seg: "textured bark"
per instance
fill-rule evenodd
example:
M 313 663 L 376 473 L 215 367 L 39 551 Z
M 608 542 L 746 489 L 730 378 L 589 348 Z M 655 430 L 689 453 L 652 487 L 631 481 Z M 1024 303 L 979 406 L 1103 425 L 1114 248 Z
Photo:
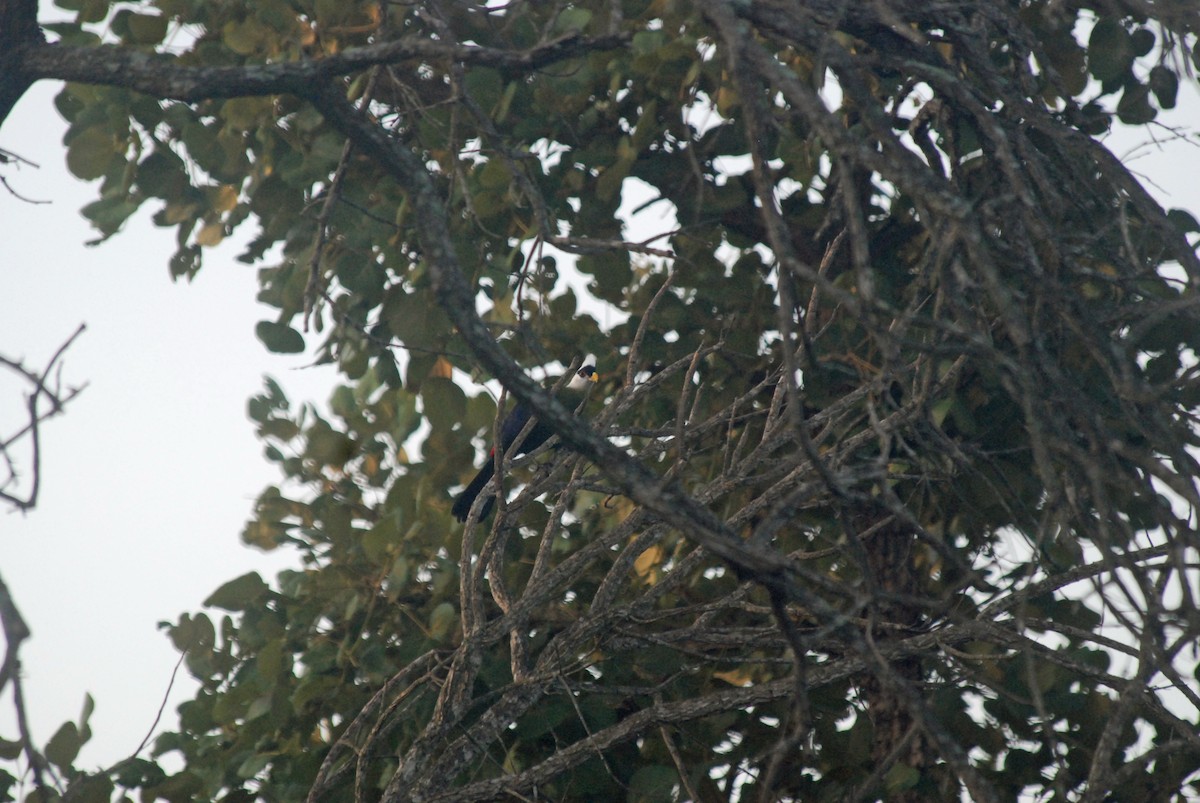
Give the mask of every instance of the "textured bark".
M 37 0 L 0 0 L 0 126 L 7 117 L 18 100 L 32 84 L 35 79 L 26 69 L 23 60 L 27 46 L 41 44 L 45 42 L 36 20 Z
M 917 597 L 919 590 L 911 556 L 916 538 L 902 526 L 893 524 L 875 532 L 865 545 L 868 567 L 876 591 L 870 617 L 873 643 L 883 645 L 893 641 L 907 628 L 918 624 L 921 612 L 901 599 Z M 873 729 L 872 757 L 877 773 L 885 774 L 894 766 L 907 766 L 924 778 L 936 764 L 936 750 L 913 716 L 908 704 L 878 672 L 864 677 L 860 689 Z M 919 692 L 924 679 L 920 657 L 911 656 L 890 661 L 892 674 Z M 888 798 L 899 803 L 919 803 L 929 798 L 924 790 L 911 788 Z

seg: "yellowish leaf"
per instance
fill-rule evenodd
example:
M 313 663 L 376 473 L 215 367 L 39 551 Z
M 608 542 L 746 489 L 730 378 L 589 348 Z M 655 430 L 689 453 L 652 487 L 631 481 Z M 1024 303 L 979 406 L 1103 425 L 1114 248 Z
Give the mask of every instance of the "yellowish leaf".
M 222 185 L 218 190 L 213 202 L 213 210 L 219 212 L 228 212 L 234 209 L 238 200 L 238 192 L 236 187 L 232 185 Z
M 750 685 L 752 680 L 747 671 L 740 669 L 732 669 L 724 672 L 714 672 L 713 677 L 724 681 L 734 686 L 743 687 Z
M 224 238 L 224 229 L 223 224 L 219 221 L 213 221 L 205 224 L 197 234 L 195 240 L 196 244 L 205 247 L 212 247 L 218 245 Z
M 656 572 L 662 562 L 664 555 L 664 551 L 661 546 L 655 545 L 646 550 L 635 560 L 634 569 L 639 576 L 644 578 L 651 579 L 651 575 Z
M 167 224 L 174 225 L 183 222 L 193 217 L 196 212 L 195 204 L 189 204 L 168 203 L 164 212 L 164 218 Z

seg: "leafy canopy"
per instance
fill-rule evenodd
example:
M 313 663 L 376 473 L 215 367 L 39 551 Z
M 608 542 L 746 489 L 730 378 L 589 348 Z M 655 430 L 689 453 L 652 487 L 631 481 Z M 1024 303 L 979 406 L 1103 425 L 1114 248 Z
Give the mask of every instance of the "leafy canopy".
M 256 548 L 294 547 L 302 564 L 269 583 L 253 574 L 231 580 L 168 630 L 201 688 L 147 757 L 92 775 L 72 766 L 87 723 L 60 731 L 44 753 L 81 799 L 108 799 L 114 788 L 139 789 L 143 800 L 714 799 L 1182 799 L 1197 791 L 1195 561 L 1197 353 L 1195 218 L 1161 208 L 1101 141 L 1112 124 L 1144 125 L 1175 105 L 1200 22 L 1190 2 L 721 2 L 427 3 L 60 0 L 77 20 L 48 26 L 61 45 L 31 47 L 24 67 L 33 78 L 70 78 L 56 103 L 70 124 L 65 157 L 76 176 L 99 181 L 99 198 L 83 210 L 105 239 L 143 206 L 178 233 L 171 274 L 194 276 L 207 249 L 250 227 L 244 261 L 261 266 L 261 299 L 279 312 L 255 331 L 269 350 L 292 353 L 312 344 L 344 374 L 326 413 L 290 402 L 271 380 L 248 409 L 283 480 L 262 494 L 242 536 Z M 466 380 L 496 375 L 510 394 L 534 403 L 572 448 L 506 470 L 511 497 L 490 522 L 452 522 L 451 491 L 478 465 L 499 411 Z M 578 424 L 550 407 L 508 360 L 550 374 L 590 352 L 605 378 Z

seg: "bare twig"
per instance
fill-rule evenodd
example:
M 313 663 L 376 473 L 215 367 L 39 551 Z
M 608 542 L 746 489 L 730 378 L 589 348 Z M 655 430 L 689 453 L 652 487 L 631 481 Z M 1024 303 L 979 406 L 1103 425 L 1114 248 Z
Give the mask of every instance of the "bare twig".
M 64 407 L 86 388 L 86 383 L 80 386 L 63 388 L 59 379 L 51 386 L 49 377 L 60 369 L 60 362 L 65 352 L 86 327 L 82 323 L 75 332 L 57 348 L 43 370 L 39 372 L 28 368 L 20 361 L 0 355 L 0 367 L 7 368 L 33 387 L 26 397 L 25 404 L 28 416 L 26 424 L 0 441 L 0 456 L 7 466 L 8 476 L 0 486 L 0 499 L 19 511 L 28 511 L 36 507 L 40 489 L 41 467 L 41 452 L 40 423 L 63 412 Z M 26 436 L 30 442 L 30 476 L 25 494 L 4 490 L 18 481 L 17 467 L 11 452 L 14 445 Z M 41 405 L 42 398 L 49 402 L 49 409 L 43 409 Z

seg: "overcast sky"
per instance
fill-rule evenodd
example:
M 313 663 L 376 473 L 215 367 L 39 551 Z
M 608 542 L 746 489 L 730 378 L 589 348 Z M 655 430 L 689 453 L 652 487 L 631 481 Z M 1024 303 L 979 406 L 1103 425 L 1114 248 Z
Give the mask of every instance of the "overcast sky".
M 43 82 L 26 95 L 0 131 L 0 146 L 41 166 L 3 171 L 10 184 L 25 197 L 50 203 L 31 205 L 0 190 L 0 351 L 39 369 L 82 321 L 88 328 L 65 355 L 63 377 L 67 383 L 89 383 L 64 415 L 42 426 L 42 484 L 37 509 L 25 515 L 0 511 L 0 571 L 34 634 L 21 650 L 26 694 L 36 738 L 43 744 L 60 722 L 78 717 L 86 691 L 95 696 L 94 739 L 82 755 L 86 761 L 105 764 L 130 754 L 153 722 L 177 655 L 155 623 L 192 611 L 221 583 L 254 568 L 268 578 L 296 560 L 289 552 L 265 554 L 242 545 L 238 536 L 259 491 L 276 479 L 245 413 L 247 400 L 261 388 L 264 372 L 276 377 L 295 399 L 325 399 L 332 387 L 333 371 L 304 368 L 304 357 L 269 355 L 254 336 L 254 323 L 273 314 L 256 303 L 256 268 L 236 262 L 237 247 L 210 250 L 194 283 L 172 283 L 166 265 L 175 243 L 173 231 L 155 228 L 143 213 L 113 240 L 95 248 L 82 245 L 95 237 L 78 209 L 95 198 L 96 186 L 77 181 L 66 171 L 61 138 L 66 126 L 51 106 L 57 87 Z M 0 377 L 0 432 L 10 433 L 22 414 L 18 387 L 5 375 Z M 0 704 L 0 737 L 15 738 L 8 696 Z M 183 671 L 170 712 L 194 687 Z
M 204 268 L 193 283 L 172 283 L 166 268 L 175 232 L 154 228 L 143 213 L 111 241 L 92 249 L 82 244 L 95 236 L 77 210 L 95 198 L 96 187 L 75 181 L 65 170 L 61 120 L 51 104 L 58 87 L 41 83 L 26 95 L 0 131 L 0 146 L 40 165 L 2 172 L 17 191 L 44 204 L 23 203 L 0 189 L 0 353 L 39 368 L 82 321 L 89 328 L 65 356 L 65 381 L 90 385 L 63 416 L 43 426 L 42 489 L 37 509 L 26 515 L 0 512 L 0 571 L 34 633 L 22 650 L 26 696 L 36 740 L 43 745 L 61 721 L 76 718 L 88 691 L 96 698 L 92 742 L 82 753 L 82 765 L 109 764 L 130 754 L 150 728 L 178 656 L 155 623 L 195 610 L 219 584 L 254 568 L 266 578 L 298 562 L 290 552 L 264 554 L 242 545 L 238 536 L 259 490 L 277 479 L 245 413 L 247 399 L 261 388 L 264 373 L 279 380 L 294 401 L 326 399 L 336 379 L 330 370 L 304 369 L 305 358 L 269 355 L 253 335 L 254 323 L 273 314 L 256 304 L 256 269 L 236 262 L 236 246 L 207 251 Z M 1200 152 L 1194 140 L 1145 150 L 1133 166 L 1153 182 L 1152 190 L 1166 205 L 1200 211 Z M 0 375 L 0 434 L 10 432 L 21 411 L 17 385 Z M 1181 110 L 1166 119 L 1177 126 L 1200 127 L 1194 80 Z M 165 717 L 165 728 L 175 723 L 174 706 L 191 695 L 194 684 L 182 672 Z M 1148 129 L 1123 133 L 1113 149 L 1120 156 L 1149 139 Z M 8 696 L 0 702 L 0 737 L 15 739 Z

